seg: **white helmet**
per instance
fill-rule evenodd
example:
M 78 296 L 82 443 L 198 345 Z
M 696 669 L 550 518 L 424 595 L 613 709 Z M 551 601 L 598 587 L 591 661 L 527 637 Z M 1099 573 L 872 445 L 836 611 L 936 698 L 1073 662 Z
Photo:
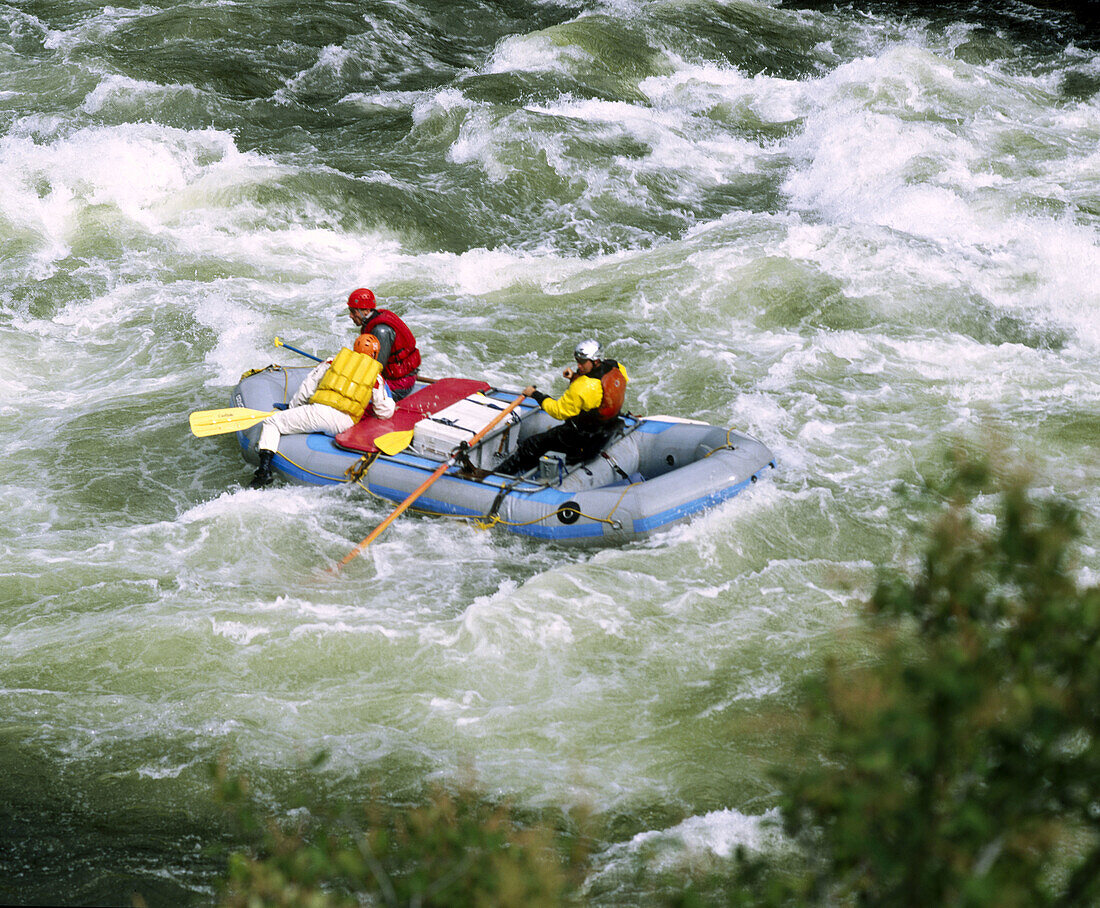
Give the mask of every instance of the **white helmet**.
M 585 339 L 578 343 L 574 351 L 574 356 L 577 362 L 602 360 L 604 351 L 602 347 L 598 341 L 594 339 Z

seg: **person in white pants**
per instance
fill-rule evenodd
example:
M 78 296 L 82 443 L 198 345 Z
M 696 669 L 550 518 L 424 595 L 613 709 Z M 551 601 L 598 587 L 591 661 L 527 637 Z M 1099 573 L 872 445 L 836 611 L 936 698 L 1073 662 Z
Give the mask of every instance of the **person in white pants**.
M 277 412 L 263 420 L 258 445 L 260 464 L 251 483 L 251 488 L 261 488 L 273 482 L 272 462 L 283 434 L 323 432 L 334 436 L 352 427 L 361 418 L 334 406 L 312 400 L 333 364 L 334 358 L 321 363 L 309 373 L 288 403 L 288 408 Z M 387 391 L 385 381 L 377 375 L 370 390 L 369 410 L 378 418 L 389 419 L 395 411 L 395 403 Z M 372 335 L 359 335 L 354 346 L 354 352 L 371 356 L 378 353 L 377 341 Z

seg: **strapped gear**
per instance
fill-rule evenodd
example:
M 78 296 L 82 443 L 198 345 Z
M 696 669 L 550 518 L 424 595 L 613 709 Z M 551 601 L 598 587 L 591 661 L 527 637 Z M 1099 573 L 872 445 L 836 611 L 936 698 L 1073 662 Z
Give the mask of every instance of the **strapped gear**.
M 603 370 L 603 364 L 611 367 L 600 376 L 603 392 L 601 404 L 597 411 L 598 418 L 603 422 L 616 418 L 621 410 L 625 399 L 625 391 L 627 379 L 617 362 L 610 360 L 601 365 L 599 372 Z
M 372 310 L 376 308 L 376 300 L 375 295 L 370 289 L 364 288 L 358 288 L 349 295 L 347 304 L 350 309 L 359 309 Z
M 360 419 L 371 401 L 372 390 L 382 368 L 381 364 L 373 358 L 345 347 L 341 349 L 319 382 L 317 389 L 309 399 L 309 403 L 324 404 L 346 414 L 356 421 Z

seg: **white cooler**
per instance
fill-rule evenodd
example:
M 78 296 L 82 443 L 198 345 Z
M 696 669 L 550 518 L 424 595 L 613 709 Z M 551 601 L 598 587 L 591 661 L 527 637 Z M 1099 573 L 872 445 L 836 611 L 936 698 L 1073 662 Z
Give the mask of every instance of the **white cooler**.
M 507 405 L 478 392 L 420 421 L 414 426 L 413 449 L 419 453 L 446 458 L 462 441 L 468 441 L 494 419 Z M 513 451 L 518 437 L 519 415 L 514 411 L 490 432 L 490 438 L 471 452 L 470 458 L 472 465 L 485 469 L 491 469 Z

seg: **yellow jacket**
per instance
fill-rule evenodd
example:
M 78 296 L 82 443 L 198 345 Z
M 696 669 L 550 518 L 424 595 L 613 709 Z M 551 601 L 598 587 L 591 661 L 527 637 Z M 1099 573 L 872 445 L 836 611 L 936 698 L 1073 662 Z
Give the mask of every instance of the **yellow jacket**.
M 332 363 L 321 379 L 309 402 L 327 405 L 359 421 L 370 402 L 375 382 L 382 369 L 382 364 L 373 358 L 343 347 L 337 354 Z
M 573 379 L 564 393 L 557 399 L 543 397 L 540 403 L 543 410 L 556 419 L 567 420 L 584 412 L 599 409 L 603 398 L 603 386 L 601 380 L 586 374 Z M 628 379 L 624 366 L 617 364 L 624 377 Z

